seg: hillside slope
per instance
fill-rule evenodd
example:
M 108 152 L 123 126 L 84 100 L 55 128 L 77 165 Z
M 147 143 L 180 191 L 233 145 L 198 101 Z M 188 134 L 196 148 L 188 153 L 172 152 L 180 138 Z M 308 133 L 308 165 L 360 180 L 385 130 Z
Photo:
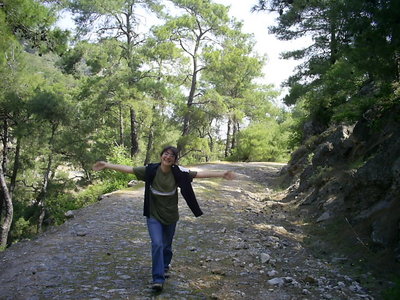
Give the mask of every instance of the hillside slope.
M 362 261 L 375 271 L 399 275 L 400 266 L 400 104 L 386 111 L 381 108 L 370 109 L 357 123 L 350 125 L 339 125 L 331 127 L 319 134 L 309 136 L 302 146 L 294 152 L 288 165 L 282 172 L 284 183 L 289 186 L 289 192 L 285 200 L 296 203 L 307 218 L 315 225 L 312 230 L 319 231 L 329 229 L 329 233 L 324 232 L 323 238 L 313 243 L 321 249 L 321 243 L 328 245 Z

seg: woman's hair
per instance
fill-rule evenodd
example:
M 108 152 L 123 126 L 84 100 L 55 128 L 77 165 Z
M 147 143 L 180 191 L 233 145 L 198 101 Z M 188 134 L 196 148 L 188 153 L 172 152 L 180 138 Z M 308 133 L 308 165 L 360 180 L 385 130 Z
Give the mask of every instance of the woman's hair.
M 175 158 L 175 162 L 179 161 L 178 160 L 178 156 L 179 152 L 177 148 L 173 146 L 167 146 L 163 148 L 160 154 L 161 157 L 165 152 L 169 150 L 174 154 Z

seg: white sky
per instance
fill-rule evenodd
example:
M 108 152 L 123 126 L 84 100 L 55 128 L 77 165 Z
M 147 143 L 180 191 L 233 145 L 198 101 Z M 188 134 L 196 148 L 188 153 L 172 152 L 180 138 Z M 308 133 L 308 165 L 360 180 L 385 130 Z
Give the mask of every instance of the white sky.
M 247 33 L 253 33 L 256 41 L 255 49 L 259 54 L 267 56 L 267 63 L 264 69 L 266 83 L 274 84 L 276 88 L 280 88 L 281 83 L 287 79 L 293 72 L 295 67 L 302 62 L 299 61 L 291 60 L 284 60 L 279 58 L 281 52 L 303 48 L 309 44 L 310 40 L 306 38 L 293 41 L 281 41 L 275 38 L 274 35 L 268 33 L 268 27 L 276 23 L 275 18 L 276 20 L 277 15 L 265 11 L 259 12 L 250 12 L 252 6 L 256 5 L 258 0 L 214 0 L 214 2 L 228 6 L 230 6 L 230 15 L 243 22 L 243 31 Z

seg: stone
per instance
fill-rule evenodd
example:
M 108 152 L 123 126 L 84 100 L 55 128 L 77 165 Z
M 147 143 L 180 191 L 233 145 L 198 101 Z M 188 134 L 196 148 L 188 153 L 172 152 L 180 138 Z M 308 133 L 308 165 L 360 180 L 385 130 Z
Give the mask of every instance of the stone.
M 276 286 L 283 286 L 285 282 L 286 281 L 282 278 L 279 277 L 275 278 L 274 278 L 267 281 L 268 283 L 268 284 Z
M 279 273 L 275 270 L 270 270 L 272 271 L 268 271 L 267 274 L 269 277 L 273 277 L 277 275 Z
M 75 215 L 74 212 L 75 211 L 69 210 L 66 212 L 65 212 L 64 216 L 68 219 L 74 218 Z
M 322 222 L 328 220 L 332 217 L 331 212 L 327 211 L 325 212 L 321 215 L 320 216 L 316 221 L 318 222 Z
M 270 261 L 271 257 L 269 254 L 265 253 L 261 253 L 260 255 L 260 259 L 262 264 L 268 263 Z
M 132 180 L 128 182 L 127 186 L 130 187 L 136 186 L 139 182 L 136 180 Z

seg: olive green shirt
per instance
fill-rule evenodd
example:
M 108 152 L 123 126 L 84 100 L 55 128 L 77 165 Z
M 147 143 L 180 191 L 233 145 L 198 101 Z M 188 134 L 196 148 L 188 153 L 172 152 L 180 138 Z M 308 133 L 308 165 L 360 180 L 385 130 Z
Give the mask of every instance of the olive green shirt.
M 152 192 L 150 194 L 150 216 L 158 220 L 162 223 L 166 225 L 174 223 L 179 220 L 178 203 L 178 196 L 176 183 L 172 171 L 164 173 L 159 166 L 154 177 L 151 187 Z M 142 166 L 140 167 L 134 167 L 133 170 L 138 180 L 145 180 L 145 173 L 146 167 Z M 191 171 L 189 173 L 192 179 L 196 176 L 197 172 Z

